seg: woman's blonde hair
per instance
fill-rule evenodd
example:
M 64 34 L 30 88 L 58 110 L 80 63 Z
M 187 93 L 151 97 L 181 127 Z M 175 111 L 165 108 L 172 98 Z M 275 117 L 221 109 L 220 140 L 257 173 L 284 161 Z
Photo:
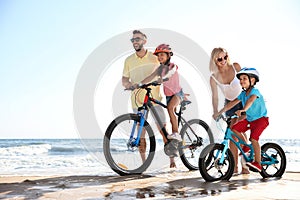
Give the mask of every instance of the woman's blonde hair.
M 216 64 L 216 59 L 217 61 L 218 55 L 222 52 L 224 52 L 228 57 L 228 53 L 227 50 L 221 47 L 217 47 L 219 48 L 214 48 L 211 53 L 210 61 L 209 65 L 209 69 L 211 73 L 216 73 L 218 70 L 218 68 Z M 229 57 L 227 59 L 227 65 L 231 65 Z

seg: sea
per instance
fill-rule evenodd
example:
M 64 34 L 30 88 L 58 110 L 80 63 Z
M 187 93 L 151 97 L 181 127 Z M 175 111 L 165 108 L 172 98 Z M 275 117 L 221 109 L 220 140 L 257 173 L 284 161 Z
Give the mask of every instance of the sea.
M 111 175 L 116 174 L 109 168 L 103 155 L 102 139 L 86 141 L 81 139 L 0 139 L 0 176 L 13 176 L 17 175 L 24 176 L 32 176 L 71 175 Z M 287 164 L 286 171 L 300 172 L 300 139 L 262 139 L 259 143 L 273 142 L 279 144 L 285 151 L 287 159 Z

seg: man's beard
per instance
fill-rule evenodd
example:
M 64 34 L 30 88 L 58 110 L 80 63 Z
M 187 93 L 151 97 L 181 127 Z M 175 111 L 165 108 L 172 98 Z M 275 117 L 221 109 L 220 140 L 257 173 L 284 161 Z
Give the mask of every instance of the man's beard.
M 141 51 L 143 47 L 143 44 L 142 44 L 137 47 L 134 46 L 134 48 L 136 51 L 137 52 Z

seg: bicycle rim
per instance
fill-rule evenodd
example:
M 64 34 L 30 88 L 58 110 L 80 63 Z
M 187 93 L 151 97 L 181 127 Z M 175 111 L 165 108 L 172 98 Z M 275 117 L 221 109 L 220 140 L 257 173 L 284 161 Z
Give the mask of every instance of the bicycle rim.
M 286 167 L 286 158 L 285 154 L 283 150 L 278 144 L 272 143 L 266 143 L 261 147 L 262 157 L 261 155 L 262 163 L 262 170 L 260 173 L 264 178 L 273 177 L 281 177 L 285 171 Z M 276 159 L 277 163 L 275 164 L 267 164 L 271 161 L 270 157 L 274 159 Z
M 103 142 L 103 149 L 106 160 L 110 167 L 114 171 L 120 175 L 124 175 L 141 174 L 148 168 L 152 161 L 154 156 L 155 150 L 155 139 L 153 131 L 147 121 L 145 121 L 144 128 L 144 136 L 140 136 L 146 140 L 146 145 L 141 145 L 145 147 L 143 152 L 144 156 L 142 156 L 140 152 L 141 148 L 137 147 L 132 148 L 127 146 L 130 136 L 131 132 L 133 128 L 134 122 L 139 122 L 140 118 L 137 114 L 126 114 L 120 116 L 111 122 L 111 123 L 107 129 L 105 135 Z M 137 129 L 135 129 L 135 139 L 137 134 Z
M 228 148 L 226 151 L 225 155 L 225 159 L 222 164 L 219 162 L 223 151 L 224 151 L 224 145 L 220 144 L 212 144 L 208 146 L 207 146 L 202 152 L 199 158 L 199 170 L 202 176 L 205 180 L 210 182 L 214 181 L 223 180 L 229 180 L 231 177 L 233 173 L 234 169 L 234 159 L 232 154 L 230 150 Z
M 188 169 L 193 170 L 197 170 L 199 169 L 198 164 L 198 160 L 201 153 L 204 148 L 208 145 L 214 143 L 214 140 L 213 135 L 208 125 L 203 121 L 199 119 L 193 119 L 189 121 L 182 128 L 180 133 L 183 140 L 178 149 L 180 154 L 180 157 L 183 163 Z

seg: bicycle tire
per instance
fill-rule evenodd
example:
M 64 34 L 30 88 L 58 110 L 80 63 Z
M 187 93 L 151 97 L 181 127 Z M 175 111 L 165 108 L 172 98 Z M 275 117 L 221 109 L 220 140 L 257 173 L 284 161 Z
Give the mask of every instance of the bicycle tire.
M 129 175 L 140 174 L 144 172 L 148 168 L 152 161 L 154 157 L 156 145 L 155 137 L 153 131 L 151 127 L 146 120 L 144 124 L 146 144 L 146 158 L 144 162 L 142 161 L 140 152 L 138 148 L 129 150 L 127 144 L 130 137 L 131 132 L 134 122 L 140 122 L 140 117 L 136 114 L 125 114 L 118 117 L 112 121 L 105 132 L 105 136 L 103 140 L 103 151 L 107 162 L 111 169 L 117 173 L 122 176 Z
M 202 150 L 208 145 L 214 143 L 214 138 L 212 133 L 207 123 L 202 120 L 198 119 L 192 119 L 187 122 L 187 124 L 184 124 L 180 132 L 181 138 L 182 136 L 182 141 L 179 145 L 178 151 L 180 155 L 180 157 L 184 165 L 190 170 L 197 170 L 199 169 L 198 164 L 198 160 Z M 198 140 L 201 136 L 202 140 L 201 145 Z M 191 127 L 197 136 L 197 137 L 192 133 L 191 129 Z
M 203 179 L 207 181 L 207 182 L 211 182 L 221 180 L 228 180 L 232 177 L 234 170 L 234 158 L 232 152 L 228 148 L 225 154 L 225 159 L 223 163 L 221 165 L 219 162 L 221 156 L 223 151 L 224 151 L 224 145 L 222 144 L 210 144 L 203 149 L 199 158 L 199 164 L 198 162 L 200 174 L 202 175 Z M 217 155 L 218 152 L 218 157 Z
M 262 167 L 262 171 L 260 173 L 263 178 L 276 177 L 280 177 L 284 174 L 286 167 L 286 158 L 285 153 L 281 147 L 278 144 L 274 143 L 266 143 L 261 147 L 261 151 L 262 157 L 261 155 L 262 162 L 267 163 L 264 165 L 263 163 Z M 268 161 L 268 156 L 270 156 L 277 159 L 276 160 L 279 162 L 277 164 L 273 164 L 267 165 Z

